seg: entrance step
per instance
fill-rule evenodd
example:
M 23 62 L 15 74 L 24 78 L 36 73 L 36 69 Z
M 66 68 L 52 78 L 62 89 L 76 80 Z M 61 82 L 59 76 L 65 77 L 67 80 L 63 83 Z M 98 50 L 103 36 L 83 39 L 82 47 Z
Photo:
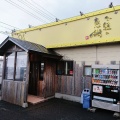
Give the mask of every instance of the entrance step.
M 40 97 L 32 95 L 28 95 L 27 100 L 27 102 L 33 104 L 37 104 L 41 102 L 44 102 L 45 100 L 45 98 L 44 97 Z

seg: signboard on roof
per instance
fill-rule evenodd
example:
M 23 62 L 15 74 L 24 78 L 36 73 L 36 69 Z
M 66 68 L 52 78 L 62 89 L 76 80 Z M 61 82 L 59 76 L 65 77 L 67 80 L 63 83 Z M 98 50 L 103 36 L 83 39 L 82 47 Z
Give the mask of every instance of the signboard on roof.
M 102 44 L 106 43 L 119 42 L 120 40 L 120 24 L 118 24 L 120 19 L 120 6 L 116 6 L 115 9 L 111 8 L 109 8 L 102 10 L 86 14 L 87 15 L 79 16 L 63 20 L 60 20 L 60 21 L 35 27 L 26 29 L 24 30 L 18 31 L 12 34 L 13 37 L 29 41 L 39 44 L 40 44 L 48 48 L 58 48 L 62 47 L 81 46 L 97 44 Z

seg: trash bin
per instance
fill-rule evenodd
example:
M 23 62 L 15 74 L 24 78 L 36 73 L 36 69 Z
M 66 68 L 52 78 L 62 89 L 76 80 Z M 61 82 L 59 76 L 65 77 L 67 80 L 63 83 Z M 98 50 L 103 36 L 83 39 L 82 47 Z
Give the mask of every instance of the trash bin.
M 84 89 L 83 96 L 83 108 L 90 108 L 90 90 L 88 89 Z
M 86 89 L 83 90 L 81 94 L 81 96 L 80 103 L 83 104 L 83 94 L 88 94 L 85 92 L 89 91 L 90 91 L 90 90 L 86 88 Z

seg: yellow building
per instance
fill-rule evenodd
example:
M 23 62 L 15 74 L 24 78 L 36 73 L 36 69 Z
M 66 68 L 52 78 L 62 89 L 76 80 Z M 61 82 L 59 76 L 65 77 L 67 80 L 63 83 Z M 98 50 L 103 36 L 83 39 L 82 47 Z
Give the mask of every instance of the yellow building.
M 80 97 L 82 92 L 84 88 L 90 89 L 91 91 L 91 86 L 93 87 L 92 83 L 91 81 L 93 77 L 92 72 L 92 66 L 98 65 L 98 69 L 99 67 L 101 68 L 107 65 L 113 70 L 119 69 L 120 68 L 113 66 L 115 65 L 119 65 L 120 58 L 119 54 L 120 50 L 120 26 L 119 22 L 120 18 L 120 6 L 117 6 L 113 8 L 109 8 L 97 11 L 80 16 L 77 16 L 70 18 L 51 23 L 38 26 L 22 30 L 12 33 L 12 37 L 26 41 L 27 41 L 42 45 L 50 50 L 54 50 L 54 51 L 62 56 L 63 56 L 61 60 L 56 61 L 56 67 L 55 65 L 56 70 L 55 75 L 53 78 L 49 78 L 50 80 L 54 79 L 55 80 L 54 84 L 55 88 L 55 97 L 68 99 L 74 101 L 80 102 Z M 119 102 L 118 98 L 119 97 L 115 98 L 108 96 L 103 95 L 100 99 L 104 99 L 108 97 L 111 101 L 111 99 L 116 99 L 117 102 Z M 115 111 L 120 111 L 116 107 L 115 109 L 105 108 L 107 109 Z M 106 86 L 105 84 L 101 83 L 101 86 Z M 97 95 L 99 93 L 96 93 L 96 97 Z M 106 99 L 107 103 L 109 102 Z M 95 85 L 98 84 L 97 82 Z M 104 88 L 99 87 L 102 89 Z M 118 83 L 117 86 L 119 86 Z

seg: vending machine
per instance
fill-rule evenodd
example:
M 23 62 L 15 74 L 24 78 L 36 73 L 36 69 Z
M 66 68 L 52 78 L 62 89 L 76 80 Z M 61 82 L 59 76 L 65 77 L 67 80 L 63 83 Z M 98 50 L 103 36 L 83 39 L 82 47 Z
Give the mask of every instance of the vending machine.
M 109 110 L 117 112 L 120 112 L 120 75 L 119 77 L 120 73 L 120 68 L 119 70 L 120 66 L 118 65 L 92 65 L 92 102 L 91 100 L 92 107 L 93 107 Z

